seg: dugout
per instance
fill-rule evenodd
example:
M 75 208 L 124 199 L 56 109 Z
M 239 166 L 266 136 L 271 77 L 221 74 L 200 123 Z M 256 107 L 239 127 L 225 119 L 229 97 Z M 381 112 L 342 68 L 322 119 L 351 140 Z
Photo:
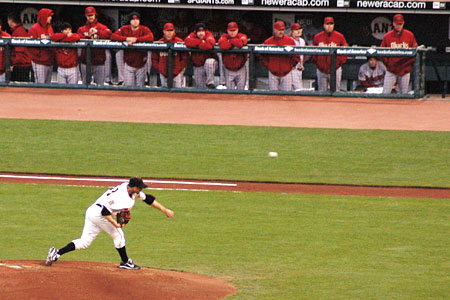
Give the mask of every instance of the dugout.
M 431 47 L 433 51 L 428 52 L 425 69 L 426 93 L 435 93 L 448 92 L 448 85 L 446 85 L 447 90 L 443 91 L 444 85 L 449 80 L 450 50 L 450 3 L 430 1 L 385 1 L 367 0 L 363 1 L 345 0 L 310 0 L 306 1 L 280 0 L 141 0 L 66 1 L 0 1 L 0 18 L 3 29 L 8 28 L 6 21 L 7 14 L 12 11 L 19 13 L 25 25 L 30 26 L 36 22 L 37 11 L 44 6 L 55 11 L 53 22 L 67 21 L 76 29 L 84 24 L 84 8 L 89 5 L 96 6 L 100 22 L 115 30 L 125 23 L 126 14 L 134 10 L 140 11 L 143 24 L 151 28 L 157 39 L 161 37 L 163 24 L 169 21 L 174 22 L 177 30 L 177 35 L 183 38 L 192 30 L 194 24 L 199 21 L 205 22 L 217 39 L 225 30 L 228 21 L 237 21 L 242 31 L 248 35 L 251 43 L 258 44 L 271 36 L 273 21 L 282 20 L 289 26 L 292 22 L 300 22 L 304 28 L 304 39 L 311 44 L 313 36 L 322 30 L 322 21 L 325 16 L 333 16 L 336 24 L 335 29 L 344 34 L 350 46 L 378 46 L 384 34 L 392 28 L 391 20 L 394 13 L 402 13 L 405 17 L 405 28 L 413 32 L 419 45 Z M 365 63 L 365 58 L 356 56 L 349 59 L 343 68 L 344 85 L 350 90 L 360 64 Z M 303 79 L 314 80 L 315 76 L 314 66 L 307 62 Z M 262 82 L 267 75 L 267 70 L 256 63 L 255 72 Z

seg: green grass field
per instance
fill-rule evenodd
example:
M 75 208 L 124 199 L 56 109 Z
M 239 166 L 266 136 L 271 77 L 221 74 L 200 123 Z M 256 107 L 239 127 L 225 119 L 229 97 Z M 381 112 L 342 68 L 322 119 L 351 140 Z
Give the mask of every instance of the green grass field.
M 424 132 L 402 131 L 310 129 L 262 127 L 222 126 L 203 126 L 86 122 L 0 120 L 0 139 L 2 146 L 0 150 L 0 171 L 70 174 L 113 175 L 200 179 L 219 179 L 344 184 L 450 187 L 450 132 Z M 279 153 L 278 159 L 268 159 L 268 151 L 275 151 Z
M 448 236 L 450 224 L 450 205 L 447 199 L 421 199 L 306 195 L 294 194 L 167 191 L 152 191 L 162 203 L 176 212 L 175 218 L 169 220 L 157 211 L 139 202 L 133 210 L 133 220 L 126 228 L 129 255 L 141 266 L 204 274 L 225 279 L 236 285 L 238 293 L 229 299 L 447 299 L 450 294 L 450 240 Z M 203 126 L 86 122 L 0 120 L 0 171 L 98 175 L 245 180 L 410 186 L 450 187 L 450 137 L 449 133 L 435 132 L 306 129 L 286 128 L 225 126 Z M 73 187 L 0 183 L 0 209 L 5 216 L 0 241 L 0 259 L 44 259 L 50 246 L 61 247 L 81 234 L 85 210 L 106 189 L 89 187 Z M 89 249 L 66 254 L 62 259 L 118 262 L 118 256 L 108 235 L 102 234 Z M 278 151 L 278 159 L 267 158 L 268 151 Z
M 254 193 L 153 191 L 160 201 L 175 211 L 176 218 L 168 219 L 158 211 L 138 202 L 134 208 L 132 221 L 126 228 L 129 255 L 138 263 L 146 267 L 167 269 L 204 274 L 228 280 L 238 287 L 239 292 L 230 299 L 442 299 L 450 294 L 449 275 L 450 244 L 448 239 L 450 206 L 448 200 L 355 197 Z M 85 209 L 103 192 L 105 188 L 71 187 L 36 185 L 0 184 L 0 206 L 3 214 L 14 222 L 3 222 L 3 233 L 0 237 L 1 259 L 44 259 L 50 245 L 61 247 L 81 234 Z M 118 263 L 119 258 L 108 235 L 103 232 L 89 249 L 70 253 L 61 259 L 67 260 L 104 261 Z

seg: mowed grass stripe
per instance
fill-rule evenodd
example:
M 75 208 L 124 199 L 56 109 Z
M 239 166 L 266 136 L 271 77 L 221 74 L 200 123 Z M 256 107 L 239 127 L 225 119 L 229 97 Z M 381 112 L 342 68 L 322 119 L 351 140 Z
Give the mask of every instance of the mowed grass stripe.
M 151 124 L 28 120 L 0 120 L 0 171 L 12 172 L 125 176 L 139 175 L 146 177 L 192 179 L 203 179 L 343 184 L 364 185 L 450 187 L 450 172 L 448 160 L 450 156 L 450 133 L 444 132 L 361 130 L 311 129 L 271 127 L 217 126 Z M 268 158 L 268 151 L 278 151 L 279 158 Z

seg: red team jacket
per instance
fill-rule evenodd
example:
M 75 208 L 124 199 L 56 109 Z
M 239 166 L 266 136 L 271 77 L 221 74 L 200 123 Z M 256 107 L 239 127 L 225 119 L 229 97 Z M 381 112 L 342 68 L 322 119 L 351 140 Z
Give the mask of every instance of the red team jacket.
M 404 29 L 398 34 L 394 29 L 384 35 L 381 45 L 381 47 L 400 48 L 417 48 L 418 46 L 415 38 L 413 33 L 408 30 Z M 384 57 L 383 61 L 388 71 L 397 75 L 404 75 L 411 72 L 415 59 L 414 57 Z
M 27 67 L 31 66 L 31 58 L 26 47 L 13 47 L 11 51 L 11 61 L 13 66 L 23 67 Z M 26 30 L 21 23 L 14 26 L 16 27 L 11 28 L 11 32 L 12 32 L 11 36 L 16 38 L 23 37 L 28 37 L 28 34 Z
M 59 67 L 64 68 L 72 68 L 78 66 L 78 55 L 77 48 L 56 48 L 56 58 Z M 80 36 L 74 32 L 70 37 L 63 33 L 56 33 L 51 36 L 51 40 L 57 42 L 63 42 L 72 43 L 76 42 L 80 40 Z
M 209 50 L 213 49 L 216 42 L 214 36 L 210 31 L 206 31 L 205 38 L 202 40 L 198 38 L 195 31 L 190 33 L 188 37 L 185 39 L 185 43 L 188 48 L 197 48 L 203 50 Z M 206 53 L 196 52 L 191 54 L 191 58 L 194 66 L 199 67 L 203 66 L 207 58 L 215 58 L 215 55 L 212 53 Z
M 167 78 L 168 76 L 167 64 L 168 58 L 168 53 L 163 51 L 158 52 L 154 51 L 152 53 L 152 66 L 160 72 L 163 76 Z M 189 56 L 188 52 L 184 51 L 174 52 L 173 69 L 173 77 L 177 76 L 183 69 L 185 69 L 189 62 Z M 184 41 L 180 38 L 175 36 L 169 41 L 164 37 L 159 40 L 160 42 L 169 43 L 181 43 Z
M 136 37 L 138 42 L 153 42 L 154 38 L 153 34 L 149 28 L 140 24 L 138 28 L 135 32 L 131 29 L 131 25 L 125 25 L 111 35 L 111 40 L 116 41 L 126 41 L 126 37 Z M 144 66 L 147 61 L 147 50 L 124 50 L 124 60 L 126 64 L 132 67 L 136 68 L 140 68 Z
M 0 47 L 0 74 L 6 73 L 5 72 L 5 49 L 4 47 Z M 0 37 L 11 37 L 7 32 L 3 31 L 0 30 Z
M 239 49 L 247 45 L 248 40 L 246 35 L 242 33 L 238 33 L 238 35 L 234 38 L 230 38 L 229 33 L 224 33 L 220 38 L 218 42 L 219 47 L 224 50 L 228 50 L 234 47 L 239 48 Z M 247 60 L 247 54 L 237 53 L 223 53 L 222 56 L 223 63 L 227 69 L 232 71 L 236 71 L 242 68 L 245 64 Z
M 327 34 L 324 30 L 316 35 L 313 40 L 313 46 L 328 47 L 348 46 L 345 37 L 340 33 L 334 30 L 331 34 Z M 331 56 L 312 56 L 312 62 L 314 62 L 319 70 L 323 73 L 330 74 Z M 336 70 L 340 67 L 346 62 L 347 58 L 346 56 L 337 56 L 336 61 Z
M 283 77 L 290 73 L 291 70 L 297 65 L 300 60 L 300 55 L 284 55 L 268 54 L 266 55 L 261 55 L 261 64 L 265 67 L 274 75 L 279 77 Z M 283 38 L 277 38 L 273 36 L 265 40 L 264 45 L 273 45 L 288 46 L 286 45 L 296 46 L 295 41 L 290 37 L 284 34 Z
M 97 38 L 102 39 L 108 39 L 112 36 L 112 31 L 107 27 L 103 24 L 99 23 L 97 19 L 92 23 L 86 22 L 86 24 L 78 29 L 77 34 L 83 39 L 91 39 L 88 31 L 92 28 L 97 28 Z M 95 66 L 104 65 L 106 58 L 105 49 L 93 48 L 91 51 L 91 64 Z M 80 57 L 80 61 L 84 64 L 86 64 L 86 49 L 82 49 L 82 52 Z
M 28 35 L 30 38 L 45 39 L 50 39 L 54 32 L 50 24 L 47 24 L 47 20 L 49 16 L 53 14 L 52 10 L 43 8 L 39 11 L 38 16 L 38 22 L 33 25 L 29 30 Z M 38 64 L 43 65 L 50 66 L 54 64 L 55 54 L 54 49 L 50 48 L 28 48 L 32 61 Z

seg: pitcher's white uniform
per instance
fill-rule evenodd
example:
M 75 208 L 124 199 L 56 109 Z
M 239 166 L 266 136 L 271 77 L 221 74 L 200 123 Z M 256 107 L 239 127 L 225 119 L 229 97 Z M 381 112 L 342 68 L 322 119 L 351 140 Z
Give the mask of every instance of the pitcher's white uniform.
M 139 194 L 134 193 L 130 195 L 127 189 L 128 183 L 125 182 L 107 191 L 101 196 L 87 209 L 85 217 L 85 224 L 81 238 L 71 241 L 75 244 L 76 250 L 85 249 L 90 246 L 93 241 L 102 230 L 108 233 L 112 237 L 115 248 L 119 249 L 125 246 L 125 238 L 123 230 L 112 225 L 102 214 L 103 208 L 107 209 L 111 214 L 113 218 L 116 218 L 117 213 L 124 209 L 130 209 L 134 206 L 136 196 L 142 200 L 146 200 L 146 194 L 141 191 Z

